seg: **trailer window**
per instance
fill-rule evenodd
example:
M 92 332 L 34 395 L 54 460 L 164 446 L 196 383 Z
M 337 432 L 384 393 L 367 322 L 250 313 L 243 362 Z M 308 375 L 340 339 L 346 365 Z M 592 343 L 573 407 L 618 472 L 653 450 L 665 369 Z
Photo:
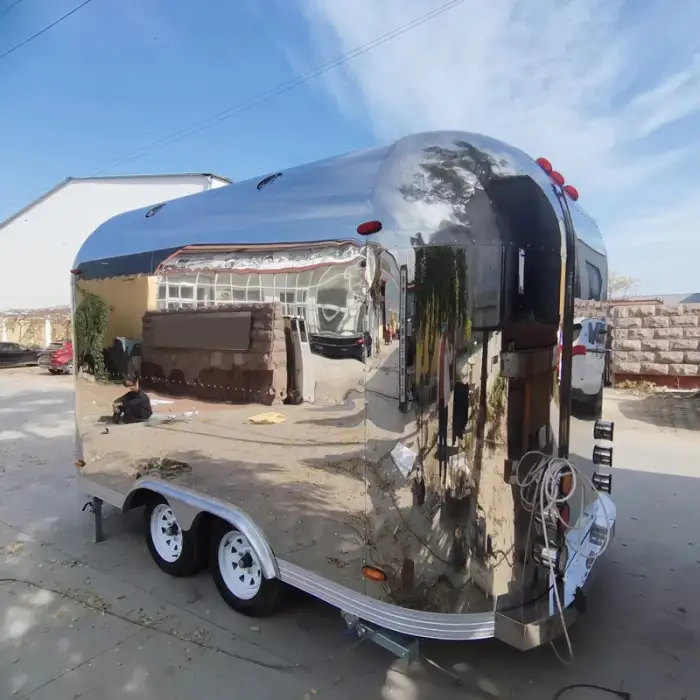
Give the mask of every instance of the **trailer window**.
M 575 342 L 579 339 L 582 329 L 582 324 L 574 324 L 573 329 L 573 342 Z
M 600 301 L 602 297 L 602 276 L 599 269 L 590 262 L 586 262 L 586 266 L 589 284 L 589 296 L 588 298 Z

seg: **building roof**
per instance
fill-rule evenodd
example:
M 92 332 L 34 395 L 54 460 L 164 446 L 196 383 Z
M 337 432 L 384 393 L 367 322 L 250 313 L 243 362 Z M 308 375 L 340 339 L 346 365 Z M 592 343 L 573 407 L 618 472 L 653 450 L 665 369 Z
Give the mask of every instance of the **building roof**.
M 80 182 L 103 182 L 113 180 L 147 179 L 178 178 L 183 179 L 192 178 L 211 177 L 222 181 L 231 184 L 233 181 L 225 177 L 211 173 L 171 173 L 167 174 L 120 175 L 110 176 L 88 177 L 68 177 L 64 180 L 4 220 L 0 222 L 0 229 L 1 229 L 71 183 Z

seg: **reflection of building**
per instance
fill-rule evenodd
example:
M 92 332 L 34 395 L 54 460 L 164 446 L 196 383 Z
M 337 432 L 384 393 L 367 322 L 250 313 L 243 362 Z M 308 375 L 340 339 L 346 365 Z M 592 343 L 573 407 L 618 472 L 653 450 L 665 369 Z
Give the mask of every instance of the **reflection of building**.
M 371 255 L 368 270 L 366 248 L 351 244 L 315 245 L 317 246 L 233 249 L 211 248 L 186 249 L 169 258 L 160 266 L 157 287 L 157 309 L 201 308 L 243 302 L 280 302 L 284 316 L 303 317 L 310 335 L 349 337 L 368 332 L 376 325 L 375 310 L 366 306 L 365 279 L 372 279 L 377 270 Z
M 97 178 L 69 178 L 0 224 L 0 234 L 2 238 L 2 254 L 0 258 L 0 309 L 26 310 L 70 305 L 69 271 L 71 270 L 76 252 L 91 232 L 109 218 L 131 210 L 229 184 L 227 179 L 209 174 L 174 174 L 168 175 L 124 176 Z

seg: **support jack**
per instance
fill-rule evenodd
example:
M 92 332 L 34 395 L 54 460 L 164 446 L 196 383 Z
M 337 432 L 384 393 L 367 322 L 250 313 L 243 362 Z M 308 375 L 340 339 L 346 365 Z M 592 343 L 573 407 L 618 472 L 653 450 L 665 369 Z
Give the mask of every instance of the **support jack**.
M 419 643 L 417 639 L 404 636 L 364 621 L 353 615 L 343 612 L 342 614 L 350 632 L 355 634 L 361 639 L 367 639 L 390 652 L 410 665 L 419 658 Z
M 105 538 L 103 528 L 103 500 L 93 496 L 82 508 L 82 512 L 89 511 L 94 517 L 94 542 L 97 543 L 102 542 Z

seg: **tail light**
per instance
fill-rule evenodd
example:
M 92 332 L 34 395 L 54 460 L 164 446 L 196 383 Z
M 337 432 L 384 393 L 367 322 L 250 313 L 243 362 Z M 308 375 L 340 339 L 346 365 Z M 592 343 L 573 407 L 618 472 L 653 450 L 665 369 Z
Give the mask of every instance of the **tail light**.
M 572 347 L 572 357 L 579 356 L 585 356 L 587 353 L 587 349 L 585 345 L 577 345 Z
M 361 338 L 356 341 L 357 346 L 358 345 L 364 345 L 364 338 Z

